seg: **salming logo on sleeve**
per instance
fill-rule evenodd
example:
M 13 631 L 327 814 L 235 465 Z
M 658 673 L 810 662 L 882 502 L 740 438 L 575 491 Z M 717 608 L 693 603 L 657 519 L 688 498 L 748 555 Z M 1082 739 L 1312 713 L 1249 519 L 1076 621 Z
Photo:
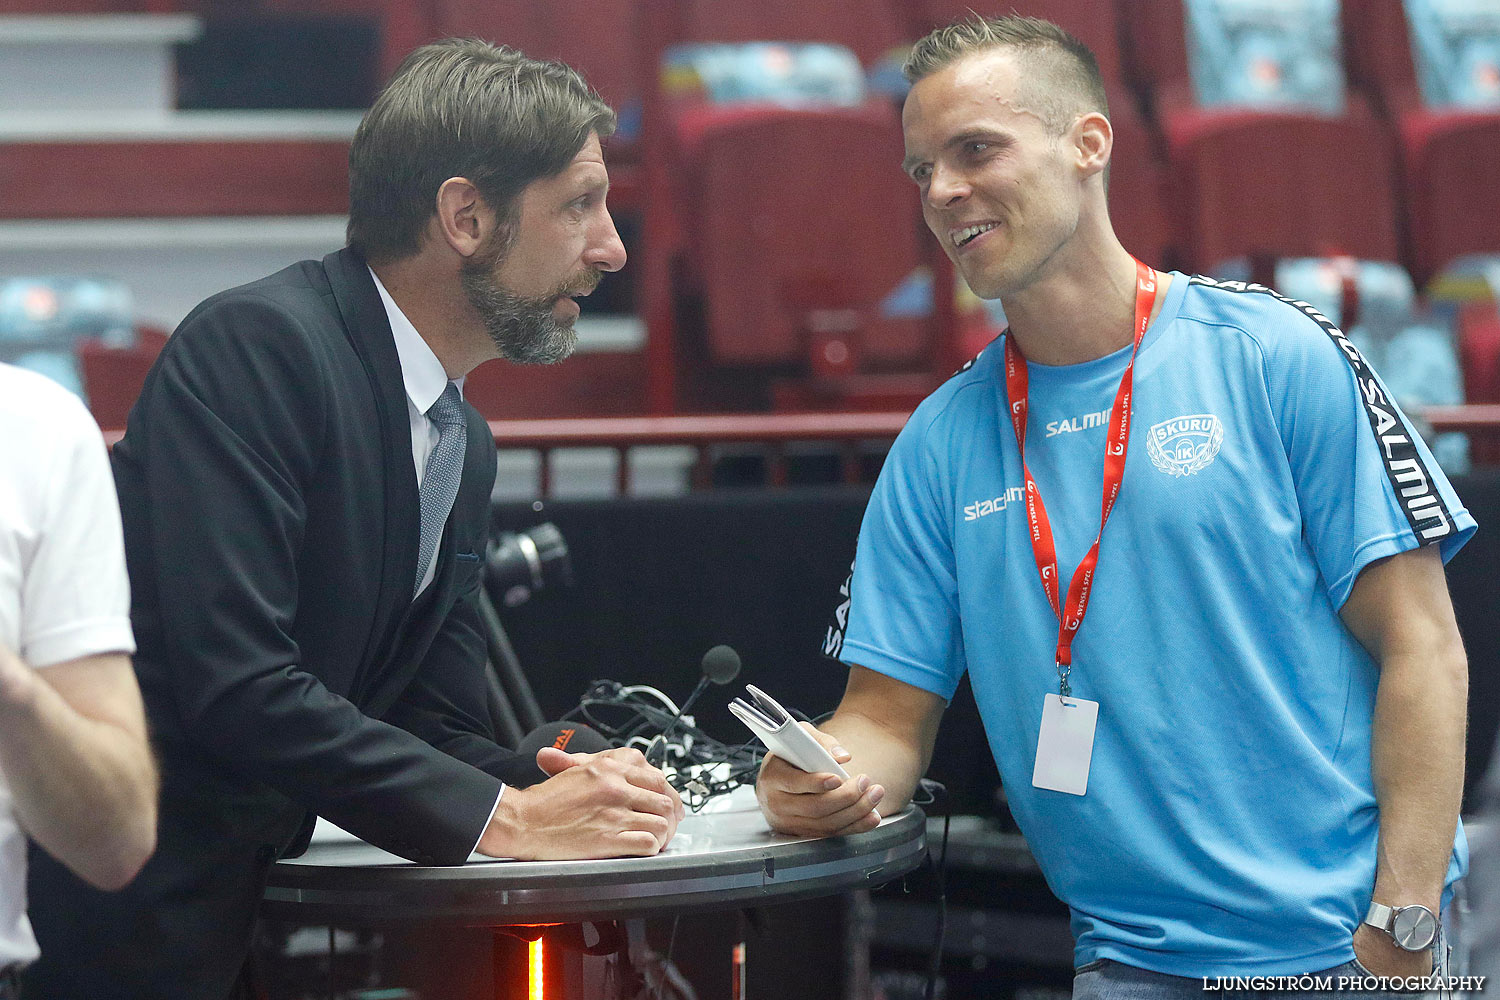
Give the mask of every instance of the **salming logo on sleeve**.
M 1189 282 L 1232 292 L 1264 294 L 1299 310 L 1311 319 L 1332 338 L 1353 370 L 1361 400 L 1377 443 L 1384 466 L 1400 505 L 1415 535 L 1424 542 L 1433 542 L 1454 533 L 1451 515 L 1394 404 L 1357 349 L 1340 329 L 1311 305 L 1288 297 L 1261 284 L 1232 281 L 1219 281 L 1196 274 Z
M 837 659 L 841 654 L 848 623 L 851 600 L 851 591 L 853 567 L 852 562 L 850 573 L 839 589 L 841 600 L 834 612 L 833 620 L 829 625 L 823 644 L 822 651 L 825 656 Z

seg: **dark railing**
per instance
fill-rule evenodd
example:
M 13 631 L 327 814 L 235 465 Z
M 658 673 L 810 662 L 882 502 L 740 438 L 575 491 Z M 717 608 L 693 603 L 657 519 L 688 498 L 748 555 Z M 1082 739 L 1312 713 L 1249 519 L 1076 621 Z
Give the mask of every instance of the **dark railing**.
M 893 440 L 910 414 L 898 413 L 830 413 L 602 418 L 580 419 L 490 421 L 491 430 L 500 448 L 536 450 L 540 455 L 538 494 L 546 498 L 551 488 L 550 453 L 560 448 L 597 447 L 613 448 L 618 454 L 617 489 L 622 496 L 630 490 L 629 451 L 632 447 L 674 445 L 693 447 L 698 452 L 691 476 L 693 488 L 706 488 L 711 480 L 714 447 L 729 444 L 760 444 L 766 452 L 768 485 L 781 488 L 788 482 L 785 444 L 801 441 L 831 442 L 840 455 L 841 477 L 847 484 L 860 481 L 859 442 L 867 440 Z
M 551 495 L 551 455 L 555 450 L 571 448 L 610 448 L 618 454 L 617 490 L 623 496 L 631 487 L 629 452 L 632 447 L 686 445 L 698 453 L 690 479 L 695 489 L 710 485 L 714 447 L 735 444 L 763 445 L 769 486 L 784 487 L 788 480 L 786 445 L 796 442 L 829 442 L 839 455 L 842 480 L 856 484 L 861 478 L 860 442 L 894 440 L 910 415 L 904 412 L 871 412 L 867 413 L 805 413 L 489 421 L 490 429 L 499 448 L 537 451 L 540 457 L 538 496 Z M 1500 440 L 1500 403 L 1422 408 L 1419 413 L 1436 431 L 1462 431 L 1478 439 Z M 105 431 L 106 441 L 112 445 L 123 435 L 122 430 Z
M 697 450 L 692 476 L 694 489 L 709 486 L 714 446 L 739 443 L 760 444 L 765 447 L 768 484 L 776 488 L 787 485 L 786 444 L 799 441 L 831 442 L 839 454 L 843 481 L 853 483 L 860 481 L 859 442 L 893 440 L 910 415 L 901 411 L 867 413 L 817 413 L 490 421 L 490 427 L 500 448 L 536 450 L 540 455 L 539 494 L 544 497 L 551 493 L 550 454 L 557 449 L 583 447 L 613 448 L 618 454 L 617 488 L 622 495 L 630 489 L 629 448 L 650 445 L 685 445 Z M 1423 408 L 1419 413 L 1436 431 L 1461 431 L 1479 437 L 1500 439 L 1500 405 L 1481 404 Z

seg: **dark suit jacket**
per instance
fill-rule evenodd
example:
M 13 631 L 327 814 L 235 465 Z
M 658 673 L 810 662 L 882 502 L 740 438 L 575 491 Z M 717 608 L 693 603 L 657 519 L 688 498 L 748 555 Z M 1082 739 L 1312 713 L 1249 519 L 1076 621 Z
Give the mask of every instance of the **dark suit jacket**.
M 42 858 L 33 878 L 36 924 L 45 955 L 28 996 L 122 996 L 223 997 L 243 958 L 265 871 L 275 857 L 303 849 L 314 812 L 395 854 L 426 864 L 462 864 L 476 844 L 504 781 L 524 785 L 542 777 L 533 763 L 495 745 L 486 719 L 483 643 L 475 600 L 481 579 L 496 452 L 485 421 L 470 407 L 462 485 L 444 533 L 434 581 L 413 604 L 420 517 L 403 378 L 388 319 L 362 258 L 348 249 L 210 298 L 185 319 L 152 371 L 112 459 L 123 515 L 138 651 L 135 662 L 164 773 L 159 849 L 140 879 L 119 897 L 90 893 Z M 68 965 L 100 968 L 97 979 L 48 982 Z M 142 963 L 157 966 L 134 990 L 122 987 Z

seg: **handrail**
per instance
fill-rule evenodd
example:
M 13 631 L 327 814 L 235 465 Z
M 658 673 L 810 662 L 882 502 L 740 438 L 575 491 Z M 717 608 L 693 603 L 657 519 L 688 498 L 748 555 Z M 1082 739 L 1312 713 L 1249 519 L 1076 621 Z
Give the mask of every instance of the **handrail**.
M 911 414 L 903 412 L 835 412 L 819 413 L 751 414 L 643 417 L 616 417 L 489 421 L 490 430 L 500 448 L 534 450 L 541 454 L 539 494 L 549 496 L 551 482 L 550 453 L 561 448 L 598 447 L 614 449 L 618 454 L 617 485 L 622 496 L 630 487 L 628 452 L 632 447 L 678 445 L 694 447 L 699 454 L 692 474 L 695 488 L 709 485 L 713 460 L 708 450 L 714 445 L 754 443 L 766 445 L 770 486 L 785 486 L 787 479 L 784 445 L 801 441 L 833 441 L 840 453 L 844 481 L 858 483 L 861 469 L 857 447 L 860 441 L 895 439 Z M 1500 436 L 1500 404 L 1421 407 L 1415 414 L 1437 431 L 1458 431 L 1486 437 Z M 105 440 L 111 446 L 123 436 L 122 430 L 105 431 Z
M 868 413 L 806 413 L 527 420 L 490 420 L 490 427 L 499 447 L 554 447 L 738 443 L 861 438 L 895 438 L 911 414 L 903 412 L 876 412 Z
M 604 447 L 675 444 L 693 444 L 895 438 L 911 414 L 904 412 L 843 412 L 645 417 L 615 417 L 526 420 L 491 420 L 489 424 L 498 446 L 548 448 L 589 446 Z M 1438 431 L 1500 433 L 1500 404 L 1470 404 L 1466 405 L 1421 407 L 1415 413 Z
M 1487 435 L 1500 433 L 1500 404 L 1468 404 L 1449 406 L 1432 406 L 1420 408 L 1419 414 L 1437 431 L 1468 431 Z

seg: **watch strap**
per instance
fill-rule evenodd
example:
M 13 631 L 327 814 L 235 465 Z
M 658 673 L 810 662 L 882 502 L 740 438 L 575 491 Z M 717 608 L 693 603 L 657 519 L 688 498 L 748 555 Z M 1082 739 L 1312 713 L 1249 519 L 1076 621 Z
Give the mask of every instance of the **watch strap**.
M 1387 905 L 1372 901 L 1362 922 L 1390 935 L 1395 912 L 1395 908 Z

